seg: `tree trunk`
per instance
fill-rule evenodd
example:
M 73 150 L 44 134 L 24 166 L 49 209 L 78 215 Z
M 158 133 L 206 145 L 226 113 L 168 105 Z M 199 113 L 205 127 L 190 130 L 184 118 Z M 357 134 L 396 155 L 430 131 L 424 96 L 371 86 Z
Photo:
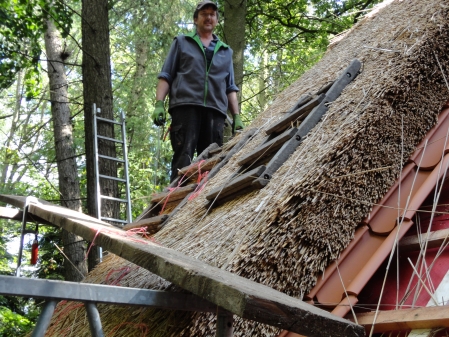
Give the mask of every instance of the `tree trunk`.
M 233 50 L 234 75 L 237 86 L 242 89 L 243 80 L 244 52 L 246 41 L 245 29 L 246 25 L 245 19 L 247 10 L 247 0 L 229 0 L 225 1 L 224 10 L 224 39 L 226 43 L 228 43 Z M 241 90 L 239 93 L 239 103 L 241 100 Z
M 94 161 L 95 160 L 93 151 L 94 145 L 93 118 L 92 109 L 94 102 L 101 111 L 101 117 L 110 119 L 114 119 L 113 110 L 113 101 L 111 75 L 109 33 L 108 0 L 82 0 L 82 31 L 83 65 L 82 69 L 85 125 L 85 136 L 87 183 L 87 207 L 89 215 L 97 217 L 96 192 Z M 119 205 L 115 202 L 102 202 L 101 209 L 101 216 L 113 218 L 118 218 Z M 100 182 L 101 194 L 106 196 L 117 197 L 117 185 L 114 181 L 102 179 Z M 100 174 L 116 177 L 117 173 L 116 162 L 102 160 L 99 164 Z M 110 157 L 116 157 L 115 143 L 108 141 L 99 141 L 98 146 L 99 153 Z M 114 137 L 113 125 L 99 122 L 98 127 L 98 134 L 110 138 Z M 89 270 L 99 262 L 98 257 L 92 256 L 89 260 Z M 95 254 L 96 248 L 90 251 Z
M 4 154 L 2 160 L 2 165 L 3 163 L 2 170 L 0 180 L 1 185 L 5 186 L 7 179 L 8 171 L 10 167 L 11 158 L 14 153 L 10 148 L 11 142 L 12 144 L 13 137 L 18 127 L 19 118 L 20 114 L 20 109 L 22 98 L 22 72 L 18 71 L 18 75 L 16 89 L 16 103 L 14 107 L 13 116 L 8 136 L 3 146 Z
M 244 55 L 245 41 L 246 43 L 245 32 L 245 25 L 246 27 L 245 17 L 247 9 L 247 0 L 230 0 L 224 2 L 224 24 L 223 28 L 224 42 L 228 43 L 233 50 L 234 79 L 236 84 L 239 88 L 238 96 L 239 106 L 242 98 Z M 232 128 L 230 124 L 224 131 L 224 142 L 227 142 L 232 136 Z M 229 111 L 228 114 L 231 118 Z
M 49 60 L 48 65 L 48 74 L 50 86 L 50 95 L 54 134 L 55 149 L 59 180 L 59 190 L 61 198 L 61 205 L 74 210 L 81 212 L 80 190 L 73 138 L 71 117 L 68 100 L 68 86 L 64 66 L 64 61 L 61 57 L 63 50 L 61 37 L 54 24 L 51 20 L 48 20 L 45 36 L 45 44 L 47 56 Z M 82 238 L 65 230 L 62 230 L 62 239 L 64 247 L 64 252 L 67 257 L 64 261 L 65 280 L 69 281 L 81 281 L 87 273 L 87 264 L 85 260 L 86 246 Z
M 145 79 L 147 75 L 148 58 L 148 54 L 150 41 L 147 39 L 138 37 L 135 43 L 135 71 L 133 75 L 131 94 L 131 98 L 128 103 L 127 110 L 127 117 L 134 117 L 136 116 L 135 112 L 141 107 L 145 105 L 145 100 L 148 99 L 141 94 L 144 92 Z M 133 143 L 132 142 L 133 133 L 127 133 L 130 140 L 129 144 Z

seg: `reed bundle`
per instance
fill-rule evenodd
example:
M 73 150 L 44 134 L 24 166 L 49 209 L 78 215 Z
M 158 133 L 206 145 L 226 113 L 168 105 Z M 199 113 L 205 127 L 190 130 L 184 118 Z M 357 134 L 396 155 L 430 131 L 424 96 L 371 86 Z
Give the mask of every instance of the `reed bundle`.
M 301 299 L 314 285 L 318 277 L 329 263 L 337 258 L 353 237 L 355 228 L 394 183 L 410 155 L 429 129 L 437 122 L 437 116 L 449 96 L 449 60 L 446 53 L 449 48 L 449 0 L 410 0 L 406 1 L 392 1 L 367 16 L 330 47 L 320 62 L 278 96 L 271 106 L 256 119 L 250 127 L 260 128 L 258 134 L 208 183 L 202 194 L 187 203 L 154 238 L 160 243 L 206 262 Z M 275 174 L 265 188 L 240 197 L 212 210 L 208 210 L 205 195 L 214 188 L 223 185 L 237 169 L 239 158 L 254 150 L 265 136 L 264 129 L 284 115 L 302 95 L 317 92 L 323 85 L 335 79 L 354 57 L 363 62 L 362 72 L 331 105 L 323 119 L 309 134 L 296 151 Z M 169 314 L 158 310 L 139 310 L 128 312 L 125 321 L 147 324 L 147 333 L 131 333 L 123 327 L 107 335 L 114 336 L 215 336 L 214 315 L 192 315 L 178 312 Z M 138 267 L 133 269 L 126 284 L 145 288 L 167 289 L 170 285 Z M 235 325 L 234 336 L 276 336 L 277 330 L 271 327 L 238 319 Z M 117 325 L 125 315 L 120 309 L 105 307 L 101 310 L 104 323 Z M 110 269 L 130 264 L 111 259 L 102 263 L 93 273 L 103 279 Z M 76 336 L 83 336 L 78 323 Z

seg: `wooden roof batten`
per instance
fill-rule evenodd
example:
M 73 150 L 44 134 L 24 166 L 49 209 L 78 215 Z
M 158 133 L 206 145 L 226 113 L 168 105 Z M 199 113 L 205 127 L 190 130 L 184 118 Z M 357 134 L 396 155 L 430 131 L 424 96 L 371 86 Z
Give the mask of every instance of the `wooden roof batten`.
M 220 148 L 216 143 L 212 144 L 194 159 L 191 164 L 179 170 L 177 178 L 161 192 L 152 194 L 150 204 L 134 222 L 124 226 L 123 229 L 127 230 L 142 227 L 146 227 L 147 233 L 154 234 L 163 228 L 177 212 L 183 208 L 191 196 L 204 188 L 208 181 L 216 175 L 220 170 L 236 153 L 242 149 L 257 132 L 256 128 L 245 130 L 245 133 L 236 139 L 237 141 L 229 146 L 229 143 Z M 201 176 L 201 172 L 205 172 L 206 179 Z
M 240 195 L 265 187 L 273 175 L 295 151 L 307 135 L 322 119 L 328 110 L 330 104 L 338 98 L 346 86 L 356 78 L 363 64 L 357 59 L 353 59 L 350 63 L 340 74 L 336 80 L 318 90 L 314 95 L 302 96 L 290 111 L 281 119 L 273 123 L 265 132 L 268 135 L 256 149 L 239 159 L 239 168 L 223 186 L 218 186 L 206 195 L 206 199 L 210 201 L 210 207 L 216 207 Z M 296 123 L 299 127 L 293 127 Z
M 322 336 L 326 335 L 351 337 L 365 336 L 364 328 L 345 319 L 338 317 L 304 302 L 286 295 L 271 288 L 215 267 L 171 249 L 149 242 L 126 236 L 124 231 L 111 226 L 87 215 L 55 205 L 43 204 L 38 201 L 28 203 L 28 209 L 30 213 L 82 237 L 87 240 L 94 241 L 105 249 L 142 267 L 184 289 L 213 303 L 238 316 L 309 336 Z M 7 195 L 0 195 L 0 201 L 12 204 L 17 207 L 24 207 L 26 198 Z

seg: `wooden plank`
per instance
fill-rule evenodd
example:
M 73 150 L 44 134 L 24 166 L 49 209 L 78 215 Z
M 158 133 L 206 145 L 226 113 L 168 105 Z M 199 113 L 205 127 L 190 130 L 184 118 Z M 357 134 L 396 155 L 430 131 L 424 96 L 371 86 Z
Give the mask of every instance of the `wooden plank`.
M 430 329 L 440 327 L 449 327 L 449 306 L 436 306 L 432 307 L 423 307 L 410 309 L 390 310 L 382 311 L 378 312 L 374 326 L 374 333 L 378 333 L 397 330 L 403 331 L 413 329 Z M 357 323 L 365 327 L 366 331 L 370 331 L 375 317 L 375 312 L 356 314 Z
M 320 88 L 316 94 L 317 95 L 319 95 L 323 93 L 327 93 L 327 92 L 332 86 L 335 82 L 336 81 L 331 81 L 327 83 Z
M 156 203 L 164 202 L 167 198 L 170 202 L 183 199 L 183 198 L 191 192 L 194 191 L 197 186 L 197 184 L 191 184 L 183 187 L 173 188 L 172 191 L 167 191 L 155 194 L 153 194 L 151 198 L 151 202 Z
M 264 143 L 253 151 L 245 156 L 239 160 L 238 165 L 244 165 L 256 160 L 258 160 L 267 156 L 278 150 L 285 142 L 295 135 L 297 128 L 293 128 L 286 131 L 280 135 L 265 143 Z
M 161 216 L 157 216 L 149 218 L 142 219 L 138 221 L 132 223 L 126 224 L 123 228 L 123 230 L 128 230 L 143 227 L 147 227 L 147 228 L 152 230 L 157 229 L 163 221 L 167 218 L 168 218 L 168 215 L 159 215 Z
M 307 103 L 315 97 L 309 93 L 309 94 L 302 95 L 292 108 L 285 113 L 291 113 L 299 108 L 303 105 Z
M 161 246 L 149 241 L 140 240 L 124 235 L 125 231 L 78 212 L 57 206 L 38 204 L 32 204 L 28 207 L 30 212 L 90 241 L 94 242 L 105 249 L 140 266 L 178 286 L 241 317 L 309 336 L 326 336 L 341 337 L 364 336 L 364 329 L 360 326 L 270 288 L 215 267 L 171 249 Z
M 222 161 L 224 157 L 216 156 L 203 161 L 205 162 L 194 163 L 188 166 L 183 168 L 178 171 L 178 175 L 181 176 L 186 175 L 188 179 L 190 175 L 191 176 L 198 174 L 199 168 L 202 172 L 209 171 L 217 164 L 221 161 Z
M 4 207 L 0 207 L 0 218 L 14 220 L 18 221 L 22 221 L 23 217 L 23 212 L 17 209 Z
M 323 101 L 325 97 L 325 94 L 321 94 L 313 99 L 309 102 L 307 104 L 303 105 L 296 110 L 291 113 L 287 115 L 282 119 L 271 126 L 266 130 L 266 134 L 271 134 L 275 132 L 279 132 L 290 126 L 294 122 L 298 120 L 301 121 L 305 119 L 311 111 Z
M 0 207 L 0 218 L 8 219 L 13 220 L 19 221 L 23 221 L 23 211 L 17 209 L 5 207 Z M 9 195 L 0 195 L 0 202 L 6 203 L 14 206 L 19 208 L 23 208 L 25 204 L 26 197 L 21 197 Z M 35 223 L 47 225 L 54 226 L 54 225 L 45 220 L 27 213 L 25 221 L 31 223 Z M 30 197 L 30 200 L 34 200 L 41 203 L 46 204 L 52 204 L 44 200 L 35 198 L 36 197 Z
M 313 109 L 306 119 L 299 127 L 294 137 L 293 137 L 288 141 L 286 142 L 269 162 L 266 166 L 266 170 L 253 182 L 255 188 L 262 188 L 267 185 L 270 180 L 272 176 L 284 163 L 293 153 L 300 144 L 301 144 L 302 140 L 307 134 L 319 121 L 322 117 L 328 110 L 327 106 L 323 102 Z
M 257 130 L 257 128 L 253 128 L 249 130 L 245 130 L 243 135 L 242 136 L 240 141 L 227 153 L 226 157 L 209 172 L 208 176 L 208 180 L 212 179 L 219 171 L 229 160 L 231 158 L 247 144 L 252 137 L 256 134 Z M 200 185 L 204 184 L 204 182 L 201 182 Z
M 217 143 L 212 143 L 212 144 L 208 146 L 205 150 L 194 159 L 192 163 L 196 163 L 204 159 L 210 158 L 209 157 L 210 151 L 212 151 L 218 148 L 220 148 Z M 182 177 L 183 176 L 178 176 L 178 177 L 174 179 L 166 189 L 167 190 L 172 187 L 174 187 L 178 186 L 179 182 L 179 181 Z M 148 213 L 148 208 L 141 214 L 144 215 Z M 151 208 L 151 205 L 148 207 Z
M 429 300 L 426 306 L 428 307 L 436 305 L 434 299 L 440 300 L 444 303 L 449 293 L 449 272 L 448 270 L 435 291 L 432 296 Z M 410 332 L 407 337 L 433 337 L 434 335 L 431 328 L 427 329 L 415 329 Z
M 443 229 L 441 230 L 435 231 L 428 233 L 424 233 L 419 237 L 415 235 L 402 238 L 399 243 L 399 247 L 400 251 L 417 251 L 421 249 L 421 244 L 423 247 L 427 240 L 427 247 L 428 249 L 441 247 L 444 243 L 449 243 L 449 229 Z
M 339 76 L 332 85 L 330 89 L 326 93 L 326 102 L 332 102 L 339 97 L 344 88 L 352 81 L 357 77 L 361 68 L 362 64 L 358 59 L 353 59 L 349 65 Z
M 233 314 L 227 311 L 220 308 L 218 308 L 217 313 L 217 324 L 216 337 L 232 337 L 233 335 Z
M 198 189 L 200 190 L 204 184 L 215 176 L 224 165 L 228 162 L 230 158 L 240 150 L 253 136 L 257 131 L 256 127 L 251 129 L 246 130 L 237 144 L 233 146 L 231 150 L 227 153 L 224 159 L 219 163 L 208 173 L 207 178 L 202 180 L 199 184 Z M 161 228 L 165 226 L 176 213 L 187 203 L 189 195 L 188 195 L 171 211 L 168 218 L 162 223 Z
M 254 185 L 250 184 L 244 188 L 238 190 L 229 195 L 225 196 L 223 196 L 219 195 L 216 199 L 210 200 L 211 201 L 204 206 L 209 210 L 215 208 L 228 202 L 234 200 L 240 196 L 243 195 L 250 193 L 253 191 L 258 190 Z
M 25 204 L 27 198 L 34 203 L 53 205 L 53 204 L 42 199 L 39 199 L 35 197 L 31 197 L 20 196 L 10 195 L 0 194 L 0 202 L 6 203 L 19 208 L 23 208 Z
M 233 194 L 239 191 L 244 190 L 248 187 L 250 187 L 253 181 L 265 170 L 265 166 L 261 166 L 256 168 L 246 173 L 241 175 L 227 183 L 225 186 L 219 186 L 211 191 L 210 193 L 206 195 L 206 199 L 211 201 L 215 199 L 218 200 L 225 197 Z
M 223 150 L 223 148 L 222 147 L 218 147 L 210 151 L 209 152 L 209 156 L 211 156 L 211 157 L 216 155 L 222 152 Z
M 274 156 L 266 166 L 266 171 L 261 174 L 259 178 L 254 181 L 255 188 L 262 188 L 267 185 L 273 175 L 277 170 L 293 153 L 302 141 L 303 138 L 316 126 L 328 109 L 328 103 L 332 102 L 340 95 L 343 90 L 352 80 L 356 78 L 361 67 L 361 62 L 355 58 L 350 64 L 340 75 L 327 92 L 324 99 L 316 106 L 312 110 L 298 128 L 296 135 L 283 145 L 276 155 Z

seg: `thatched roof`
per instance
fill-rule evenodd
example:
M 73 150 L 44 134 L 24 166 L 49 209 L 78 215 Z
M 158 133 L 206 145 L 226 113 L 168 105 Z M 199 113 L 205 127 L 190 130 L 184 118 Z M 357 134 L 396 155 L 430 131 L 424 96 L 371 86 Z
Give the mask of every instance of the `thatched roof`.
M 331 46 L 320 62 L 277 97 L 271 106 L 256 118 L 250 127 L 259 129 L 257 135 L 209 182 L 201 194 L 186 204 L 154 238 L 158 243 L 301 299 L 314 285 L 318 277 L 330 262 L 336 259 L 352 238 L 356 227 L 393 184 L 410 155 L 429 129 L 437 122 L 437 116 L 449 96 L 446 74 L 449 74 L 449 61 L 446 55 L 449 45 L 449 0 L 407 1 L 392 1 L 367 16 L 342 38 Z M 238 159 L 256 148 L 265 136 L 264 130 L 294 105 L 301 95 L 314 92 L 336 77 L 355 57 L 363 62 L 363 69 L 356 79 L 348 85 L 339 98 L 333 103 L 321 122 L 312 130 L 295 152 L 274 175 L 267 186 L 208 211 L 205 196 L 211 190 L 225 183 L 238 167 Z M 145 329 L 148 336 L 214 336 L 213 316 L 170 313 L 145 309 L 127 312 L 126 324 L 122 324 L 123 310 L 109 308 L 101 309 L 104 328 L 115 329 L 114 336 L 141 336 L 140 329 Z M 109 257 L 87 278 L 86 282 L 105 282 L 110 270 L 128 270 L 120 281 L 122 285 L 159 289 L 164 289 L 170 285 L 140 268 L 116 257 Z M 234 329 L 235 336 L 275 336 L 280 332 L 273 328 L 240 319 Z M 77 330 L 76 336 L 89 335 L 88 329 L 72 312 L 66 320 L 61 318 L 55 324 Z

